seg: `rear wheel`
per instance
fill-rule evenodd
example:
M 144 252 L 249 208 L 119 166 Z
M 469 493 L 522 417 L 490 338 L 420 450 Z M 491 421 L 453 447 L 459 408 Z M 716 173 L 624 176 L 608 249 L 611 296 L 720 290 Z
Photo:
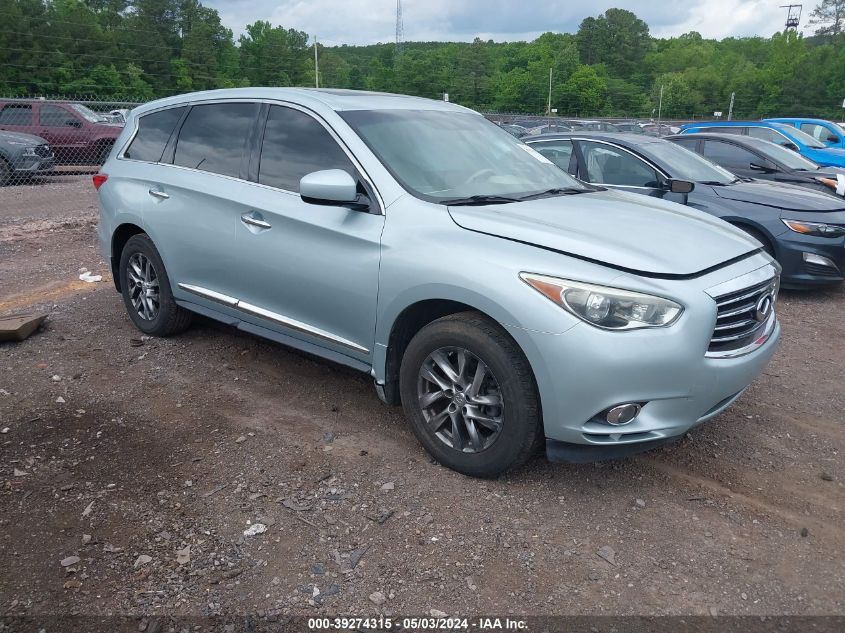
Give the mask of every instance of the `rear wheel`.
M 426 449 L 437 461 L 461 473 L 479 477 L 493 477 L 526 462 L 543 442 L 539 400 L 528 361 L 514 341 L 496 324 L 478 313 L 466 312 L 441 318 L 424 327 L 411 341 L 403 357 L 400 372 L 400 387 L 402 402 L 415 434 Z
M 170 283 L 160 256 L 152 241 L 144 234 L 136 234 L 128 240 L 122 251 L 119 265 L 120 285 L 125 307 L 130 318 L 138 329 L 148 334 L 156 336 L 169 336 L 183 331 L 189 326 L 193 316 L 191 312 L 177 305 L 172 295 Z

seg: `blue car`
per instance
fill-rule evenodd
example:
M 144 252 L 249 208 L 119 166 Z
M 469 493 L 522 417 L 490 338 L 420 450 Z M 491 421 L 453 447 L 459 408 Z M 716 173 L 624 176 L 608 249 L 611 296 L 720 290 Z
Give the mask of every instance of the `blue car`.
M 764 121 L 787 124 L 800 130 L 813 137 L 828 147 L 841 148 L 845 148 L 845 129 L 839 124 L 835 122 L 827 120 L 810 118 L 771 118 Z
M 769 141 L 789 148 L 803 156 L 822 166 L 837 167 L 845 167 L 845 149 L 827 147 L 817 139 L 789 124 L 769 121 L 725 121 L 723 122 L 705 122 L 686 124 L 681 127 L 681 134 L 691 134 L 701 132 L 744 135 Z

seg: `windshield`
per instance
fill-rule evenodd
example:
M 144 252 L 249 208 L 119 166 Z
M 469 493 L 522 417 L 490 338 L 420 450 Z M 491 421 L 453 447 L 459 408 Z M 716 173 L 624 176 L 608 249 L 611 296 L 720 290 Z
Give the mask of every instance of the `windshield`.
M 100 114 L 81 104 L 69 104 L 73 109 L 90 122 L 97 123 L 107 122 L 108 118 Z
M 738 179 L 735 175 L 695 153 L 669 141 L 660 140 L 642 145 L 642 151 L 670 170 L 672 178 L 705 183 L 729 184 Z
M 799 142 L 809 147 L 821 149 L 827 147 L 822 143 L 820 142 L 812 136 L 788 124 L 774 123 L 772 125 L 785 132 Z
M 339 113 L 364 141 L 405 189 L 416 197 L 440 203 L 462 197 L 485 196 L 517 197 L 552 189 L 592 190 L 559 169 L 550 161 L 480 115 L 460 112 L 416 110 L 359 110 Z
M 794 170 L 817 170 L 820 166 L 806 158 L 796 152 L 778 144 L 770 143 L 759 143 L 755 148 L 763 153 L 770 158 L 782 164 L 789 169 Z

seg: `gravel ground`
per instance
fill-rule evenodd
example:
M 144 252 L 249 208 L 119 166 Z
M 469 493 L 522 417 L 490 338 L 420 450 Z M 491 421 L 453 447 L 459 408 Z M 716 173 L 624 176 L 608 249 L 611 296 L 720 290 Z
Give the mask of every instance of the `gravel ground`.
M 131 326 L 95 246 L 95 198 L 88 177 L 0 190 L 0 315 L 35 306 L 51 313 L 44 329 L 23 343 L 0 345 L 0 615 L 39 614 L 226 616 L 249 614 L 270 619 L 292 615 L 408 614 L 627 615 L 845 615 L 845 511 L 842 412 L 845 408 L 845 289 L 782 294 L 779 311 L 785 335 L 769 368 L 734 407 L 673 446 L 623 461 L 583 465 L 551 464 L 539 457 L 524 468 L 496 481 L 474 481 L 430 462 L 404 421 L 401 410 L 380 404 L 368 377 L 200 318 L 186 334 L 170 339 L 147 339 Z M 77 279 L 81 266 L 106 276 L 101 284 L 87 284 Z

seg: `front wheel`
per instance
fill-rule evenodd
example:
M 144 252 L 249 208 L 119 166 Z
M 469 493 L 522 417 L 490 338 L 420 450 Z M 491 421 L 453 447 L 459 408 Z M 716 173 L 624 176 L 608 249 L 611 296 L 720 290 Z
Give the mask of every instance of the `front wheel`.
M 441 318 L 420 330 L 411 341 L 403 357 L 400 372 L 400 389 L 403 406 L 415 434 L 426 449 L 437 461 L 459 472 L 476 477 L 493 477 L 525 463 L 536 451 L 544 440 L 537 389 L 527 359 L 513 340 L 500 326 L 478 313 L 466 312 Z
M 168 336 L 181 332 L 189 326 L 192 319 L 192 313 L 177 305 L 173 297 L 169 280 L 160 256 L 153 242 L 145 234 L 136 234 L 128 240 L 121 254 L 119 269 L 121 290 L 125 307 L 130 318 L 138 329 L 147 334 L 157 336 Z

